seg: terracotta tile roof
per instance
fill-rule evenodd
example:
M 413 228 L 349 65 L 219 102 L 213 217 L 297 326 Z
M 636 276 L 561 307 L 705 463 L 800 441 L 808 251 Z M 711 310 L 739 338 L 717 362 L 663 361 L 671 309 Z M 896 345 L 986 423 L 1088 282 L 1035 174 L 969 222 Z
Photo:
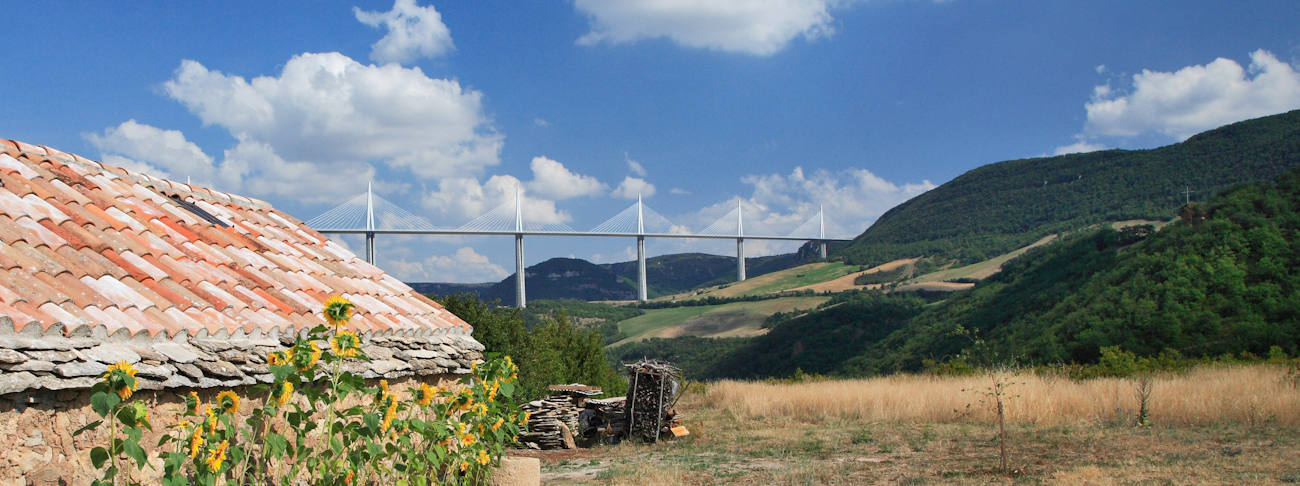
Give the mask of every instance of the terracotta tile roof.
M 238 341 L 237 336 L 290 337 L 324 321 L 319 313 L 327 296 L 342 294 L 356 303 L 358 311 L 349 327 L 377 343 L 396 336 L 459 336 L 451 341 L 467 351 L 459 358 L 475 359 L 482 347 L 468 337 L 468 324 L 341 246 L 262 201 L 173 182 L 106 165 L 50 148 L 0 139 L 0 322 L 12 320 L 12 330 L 0 328 L 0 345 L 30 342 L 4 336 L 51 337 L 119 336 L 138 341 L 172 342 L 221 336 Z M 5 370 L 0 366 L 0 395 L 19 388 L 5 387 Z M 455 371 L 461 363 L 453 367 L 426 365 L 425 370 Z M 408 363 L 404 369 L 420 371 Z

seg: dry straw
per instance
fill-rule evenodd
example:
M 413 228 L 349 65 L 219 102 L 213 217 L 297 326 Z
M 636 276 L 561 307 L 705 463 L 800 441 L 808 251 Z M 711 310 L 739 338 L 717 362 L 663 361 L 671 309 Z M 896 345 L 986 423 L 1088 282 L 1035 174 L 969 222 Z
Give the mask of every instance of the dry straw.
M 920 423 L 973 422 L 992 423 L 995 419 L 995 408 L 980 403 L 981 391 L 992 385 L 995 376 L 987 374 L 967 377 L 947 377 L 903 375 L 865 379 L 820 381 L 790 384 L 723 381 L 710 386 L 705 400 L 713 406 L 745 419 L 782 418 L 811 422 L 834 420 L 911 422 Z M 1266 365 L 1209 366 L 1178 374 L 1159 375 L 1153 378 L 1150 402 L 1151 421 L 1158 425 L 1202 425 L 1226 423 L 1300 425 L 1300 391 L 1286 380 L 1285 367 Z M 1136 378 L 1107 378 L 1076 381 L 1059 377 L 1006 373 L 1000 379 L 1010 383 L 1007 405 L 1007 421 L 1019 424 L 1060 425 L 1135 420 L 1139 405 Z

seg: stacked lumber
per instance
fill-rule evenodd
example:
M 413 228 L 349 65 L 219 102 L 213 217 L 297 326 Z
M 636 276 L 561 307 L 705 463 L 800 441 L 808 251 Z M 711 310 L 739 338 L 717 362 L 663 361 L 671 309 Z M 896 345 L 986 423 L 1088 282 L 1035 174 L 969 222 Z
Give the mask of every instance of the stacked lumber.
M 625 400 L 628 432 L 628 437 L 638 437 L 647 442 L 657 442 L 662 436 L 675 437 L 679 435 L 672 429 L 682 426 L 673 407 L 681 393 L 681 370 L 667 362 L 656 360 L 644 360 L 639 362 L 625 365 L 630 386 Z
M 579 384 L 553 385 L 548 388 L 554 393 L 545 399 L 529 402 L 521 406 L 522 411 L 529 412 L 528 432 L 520 434 L 520 441 L 527 447 L 535 449 L 571 449 L 576 447 L 575 436 L 579 435 L 579 416 L 589 395 L 601 394 L 601 388 Z

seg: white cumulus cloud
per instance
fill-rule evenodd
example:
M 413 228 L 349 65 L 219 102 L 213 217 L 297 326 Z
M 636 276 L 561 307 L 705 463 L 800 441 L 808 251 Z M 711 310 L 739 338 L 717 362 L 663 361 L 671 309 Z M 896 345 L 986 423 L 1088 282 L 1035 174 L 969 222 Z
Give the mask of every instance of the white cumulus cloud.
M 493 175 L 484 184 L 473 178 L 446 178 L 439 181 L 437 190 L 426 190 L 420 204 L 435 216 L 435 223 L 458 226 L 498 209 L 503 210 L 498 219 L 507 219 L 513 224 L 516 190 L 523 186 L 517 178 L 507 175 Z M 567 223 L 573 219 L 570 214 L 557 208 L 555 201 L 534 197 L 523 191 L 520 202 L 525 222 L 531 224 L 550 224 Z
M 816 170 L 809 175 L 800 167 L 796 167 L 788 174 L 749 175 L 742 178 L 742 182 L 753 187 L 751 195 L 743 199 L 745 232 L 752 233 L 751 229 L 786 235 L 817 217 L 819 208 L 824 208 L 827 236 L 857 236 L 888 209 L 937 186 L 926 179 L 918 183 L 897 184 L 884 179 L 865 169 L 847 169 L 838 171 Z M 737 203 L 734 199 L 701 210 L 695 219 L 705 225 L 735 208 Z
M 629 171 L 634 175 L 641 177 L 646 177 L 647 173 L 643 165 L 637 161 L 630 158 L 630 157 L 625 151 L 625 160 L 628 166 Z
M 575 8 L 589 16 L 592 30 L 578 39 L 579 45 L 593 45 L 601 43 L 619 44 L 654 38 L 666 38 L 682 46 L 766 56 L 776 53 L 797 37 L 813 40 L 831 35 L 833 31 L 829 0 L 574 0 Z
M 478 282 L 497 281 L 509 275 L 501 266 L 491 263 L 487 257 L 478 253 L 470 247 L 460 247 L 452 256 L 434 255 L 419 259 L 410 260 L 402 257 L 387 259 L 380 255 L 381 265 L 398 279 L 409 282 L 420 281 L 453 282 Z
M 656 190 L 654 185 L 641 178 L 630 176 L 626 176 L 624 180 L 617 186 L 611 194 L 613 197 L 625 199 L 634 200 L 640 197 L 649 198 L 655 194 Z
M 1052 155 L 1062 155 L 1076 153 L 1084 153 L 1097 151 L 1107 149 L 1105 145 L 1089 141 L 1081 135 L 1076 135 L 1076 142 L 1072 144 L 1060 146 L 1055 149 Z
M 358 21 L 371 27 L 384 27 L 388 33 L 373 45 L 370 59 L 382 63 L 409 63 L 421 58 L 435 58 L 451 51 L 454 47 L 449 29 L 442 21 L 440 13 L 432 6 L 423 7 L 416 5 L 415 0 L 396 0 L 391 10 L 386 12 L 372 12 L 353 7 L 354 15 Z
M 567 199 L 576 197 L 597 195 L 605 192 L 606 186 L 593 177 L 575 173 L 566 168 L 562 163 L 543 156 L 538 156 L 533 158 L 530 165 L 534 179 L 527 184 L 527 188 L 533 193 L 553 199 Z
M 405 68 L 392 64 L 382 66 L 364 65 L 338 53 L 304 53 L 289 59 L 278 77 L 260 76 L 250 80 L 208 69 L 197 61 L 186 60 L 163 86 L 166 93 L 187 107 L 206 124 L 225 128 L 242 143 L 261 143 L 284 160 L 313 163 L 320 172 L 345 172 L 359 161 L 378 161 L 408 171 L 419 178 L 436 179 L 452 174 L 477 174 L 485 167 L 498 164 L 504 137 L 495 133 L 482 109 L 481 92 L 463 89 L 457 81 L 428 78 L 419 68 Z
M 90 133 L 82 135 L 102 152 L 104 161 L 112 165 L 149 173 L 157 177 L 183 179 L 189 176 L 194 182 L 212 184 L 218 175 L 212 158 L 197 145 L 187 139 L 182 132 L 175 130 L 165 130 L 130 119 L 114 127 L 107 127 L 102 134 Z
M 1091 136 L 1133 136 L 1149 133 L 1159 133 L 1181 140 L 1202 131 L 1238 121 L 1300 108 L 1300 75 L 1293 66 L 1280 60 L 1270 52 L 1260 49 L 1249 54 L 1251 61 L 1246 69 L 1231 59 L 1219 58 L 1207 64 L 1187 66 L 1172 72 L 1145 70 L 1133 76 L 1131 89 L 1116 90 L 1107 85 L 1096 87 L 1092 100 L 1086 103 L 1087 119 L 1083 132 Z

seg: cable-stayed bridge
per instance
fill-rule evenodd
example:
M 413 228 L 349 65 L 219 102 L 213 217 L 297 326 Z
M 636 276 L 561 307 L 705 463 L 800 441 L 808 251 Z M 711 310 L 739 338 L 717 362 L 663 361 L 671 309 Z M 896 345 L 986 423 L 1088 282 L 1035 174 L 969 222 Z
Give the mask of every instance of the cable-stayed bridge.
M 764 240 L 814 241 L 819 243 L 821 256 L 826 258 L 826 241 L 848 241 L 842 238 L 828 238 L 825 233 L 825 218 L 821 211 L 788 234 L 781 235 L 761 232 L 746 233 L 743 218 L 743 207 L 739 199 L 735 208 L 700 231 L 691 232 L 638 201 L 590 230 L 581 231 L 564 224 L 530 222 L 525 219 L 520 195 L 517 190 L 514 202 L 504 204 L 460 226 L 453 228 L 440 227 L 378 196 L 368 187 L 367 191 L 306 222 L 308 226 L 324 234 L 360 234 L 366 236 L 364 257 L 368 263 L 375 263 L 374 237 L 382 234 L 454 235 L 486 235 L 515 236 L 516 303 L 520 307 L 526 306 L 523 236 L 618 237 L 636 238 L 637 244 L 638 266 L 638 300 L 647 301 L 645 238 L 735 239 L 737 244 L 737 280 L 745 280 L 744 240 Z

